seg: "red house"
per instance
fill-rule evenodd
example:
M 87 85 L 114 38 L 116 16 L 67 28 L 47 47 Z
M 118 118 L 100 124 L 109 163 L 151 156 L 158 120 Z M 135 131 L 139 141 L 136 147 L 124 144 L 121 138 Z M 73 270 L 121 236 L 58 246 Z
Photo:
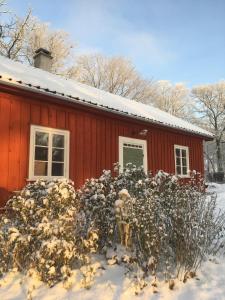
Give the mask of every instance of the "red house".
M 143 165 L 145 170 L 150 170 L 154 172 L 160 169 L 171 173 L 175 173 L 185 178 L 189 176 L 189 170 L 195 169 L 203 174 L 203 141 L 212 139 L 212 134 L 194 125 L 153 107 L 99 90 L 83 84 L 54 75 L 42 69 L 24 65 L 0 56 L 0 152 L 1 156 L 0 179 L 0 205 L 3 206 L 10 193 L 21 188 L 30 180 L 66 177 L 72 179 L 77 187 L 82 185 L 86 178 L 99 176 L 103 169 L 112 169 L 114 163 L 118 161 L 123 166 L 128 162 L 132 162 L 139 166 Z M 35 64 L 41 66 L 46 67 L 50 61 L 49 53 L 42 49 L 37 52 Z

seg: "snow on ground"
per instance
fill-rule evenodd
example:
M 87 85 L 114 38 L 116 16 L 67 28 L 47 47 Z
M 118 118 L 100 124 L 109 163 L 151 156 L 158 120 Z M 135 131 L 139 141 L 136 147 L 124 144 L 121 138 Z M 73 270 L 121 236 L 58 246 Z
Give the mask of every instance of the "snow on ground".
M 153 293 L 153 287 L 149 286 L 144 289 L 142 294 L 135 296 L 132 287 L 132 281 L 124 274 L 125 268 L 115 265 L 106 267 L 106 270 L 99 270 L 96 274 L 93 286 L 89 289 L 80 288 L 80 284 L 81 276 L 77 270 L 72 277 L 73 284 L 70 289 L 65 289 L 61 283 L 52 288 L 49 288 L 36 279 L 26 278 L 24 281 L 21 275 L 15 272 L 10 273 L 0 281 L 0 299 L 9 300 L 21 300 L 25 299 L 52 300 L 70 299 L 83 300 L 150 300 L 148 299 L 157 300 L 220 300 L 225 299 L 225 260 L 204 263 L 204 268 L 199 273 L 197 278 L 191 279 L 185 283 L 176 281 L 174 290 L 169 290 L 168 284 L 161 282 L 158 287 L 158 293 Z M 32 298 L 27 298 L 30 290 Z
M 186 283 L 176 280 L 174 290 L 169 290 L 168 284 L 161 282 L 158 283 L 158 293 L 153 293 L 153 287 L 150 285 L 145 288 L 142 293 L 137 296 L 134 295 L 133 284 L 133 280 L 124 274 L 126 271 L 124 267 L 116 265 L 109 266 L 97 256 L 98 261 L 101 261 L 100 267 L 96 271 L 92 286 L 90 289 L 81 288 L 81 284 L 82 276 L 80 271 L 75 271 L 71 279 L 71 287 L 66 289 L 61 282 L 52 288 L 49 288 L 38 280 L 34 274 L 30 277 L 24 277 L 15 271 L 10 272 L 0 280 L 0 299 L 5 300 L 18 300 L 31 299 L 36 300 L 64 300 L 68 299 L 85 300 L 179 300 L 225 300 L 225 258 L 215 258 L 205 263 L 199 272 L 197 278 L 189 279 Z M 218 192 L 218 207 L 225 210 L 225 184 L 221 185 L 217 184 L 210 184 L 208 190 Z
M 218 208 L 224 211 L 225 211 L 225 184 L 212 183 L 208 183 L 208 191 L 211 192 L 216 192 L 217 194 L 217 202 Z

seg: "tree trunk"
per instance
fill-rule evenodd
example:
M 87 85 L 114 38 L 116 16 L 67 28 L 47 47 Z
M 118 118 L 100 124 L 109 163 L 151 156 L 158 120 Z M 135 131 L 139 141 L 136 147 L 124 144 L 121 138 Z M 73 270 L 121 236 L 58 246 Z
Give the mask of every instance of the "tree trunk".
M 220 140 L 217 140 L 216 138 L 216 150 L 217 162 L 218 172 L 223 172 L 222 156 L 221 149 L 221 145 Z

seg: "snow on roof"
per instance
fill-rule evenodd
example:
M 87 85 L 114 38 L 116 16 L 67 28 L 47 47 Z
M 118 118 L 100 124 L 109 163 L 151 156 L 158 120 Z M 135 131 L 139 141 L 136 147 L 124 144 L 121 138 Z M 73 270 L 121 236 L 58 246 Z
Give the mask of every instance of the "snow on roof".
M 36 91 L 41 91 L 47 93 L 53 93 L 57 96 L 63 97 L 62 99 L 76 102 L 80 101 L 99 108 L 109 110 L 112 112 L 120 114 L 125 114 L 131 117 L 140 119 L 165 126 L 170 127 L 204 136 L 209 138 L 213 136 L 211 133 L 201 128 L 181 119 L 171 115 L 157 108 L 132 100 L 116 95 L 98 89 L 78 82 L 73 80 L 64 78 L 60 76 L 47 72 L 43 70 L 22 64 L 1 56 L 0 57 L 0 82 L 4 82 L 19 86 L 22 86 Z

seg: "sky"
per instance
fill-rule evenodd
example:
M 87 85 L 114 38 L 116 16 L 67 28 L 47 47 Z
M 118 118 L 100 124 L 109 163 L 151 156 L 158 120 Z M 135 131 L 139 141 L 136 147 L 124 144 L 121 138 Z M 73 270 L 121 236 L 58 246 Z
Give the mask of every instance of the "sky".
M 201 84 L 210 83 L 225 79 L 225 0 L 95 0 L 7 0 L 9 8 L 22 16 L 30 6 L 33 10 L 33 14 L 43 21 L 49 23 L 52 29 L 61 29 L 69 33 L 72 40 L 77 43 L 76 54 L 98 52 L 108 55 L 115 55 L 124 56 L 132 61 L 136 68 L 146 79 L 169 80 L 174 83 L 183 82 L 190 87 Z

